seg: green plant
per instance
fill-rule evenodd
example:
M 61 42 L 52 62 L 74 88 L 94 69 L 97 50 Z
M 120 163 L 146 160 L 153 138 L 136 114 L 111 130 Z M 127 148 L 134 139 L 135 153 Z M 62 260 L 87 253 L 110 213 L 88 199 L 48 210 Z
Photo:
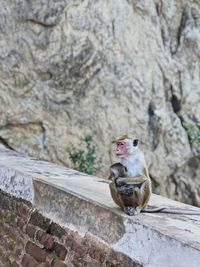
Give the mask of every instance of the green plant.
M 154 194 L 158 194 L 159 184 L 156 180 L 155 182 L 155 179 L 154 179 L 150 176 L 152 184 L 152 191 Z
M 17 241 L 11 237 L 8 236 L 8 238 L 11 244 L 14 246 L 16 245 Z
M 97 170 L 100 168 L 100 160 L 97 160 L 96 153 L 96 147 L 93 140 L 92 135 L 88 134 L 82 139 L 81 145 L 80 143 L 79 147 L 84 147 L 85 145 L 85 149 L 77 148 L 79 149 L 73 148 L 69 150 L 69 156 L 74 166 L 72 167 L 77 170 L 91 175 L 92 174 Z
M 183 122 L 182 124 L 187 133 L 189 142 L 190 142 L 190 144 L 196 143 L 200 144 L 200 124 L 198 123 L 197 122 L 196 127 L 192 124 L 191 123 Z

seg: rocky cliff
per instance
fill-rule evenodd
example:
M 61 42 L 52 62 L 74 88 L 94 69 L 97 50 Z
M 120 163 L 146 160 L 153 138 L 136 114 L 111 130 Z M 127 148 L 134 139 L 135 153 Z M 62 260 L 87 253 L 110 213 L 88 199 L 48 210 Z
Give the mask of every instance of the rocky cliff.
M 0 136 L 1 142 L 14 149 L 36 157 L 64 164 L 70 166 L 68 149 L 74 144 L 79 144 L 80 139 L 87 133 L 91 133 L 98 147 L 97 156 L 102 159 L 102 166 L 106 169 L 113 159 L 111 143 L 113 136 L 127 132 L 132 132 L 142 140 L 142 147 L 146 154 L 151 176 L 157 187 L 157 192 L 185 202 L 200 206 L 200 149 L 197 143 L 191 143 L 190 136 L 183 124 L 193 124 L 195 128 L 200 121 L 200 5 L 198 0 L 117 0 L 102 1 L 90 0 L 37 0 L 33 1 L 23 0 L 0 0 Z M 106 171 L 100 173 L 105 176 Z

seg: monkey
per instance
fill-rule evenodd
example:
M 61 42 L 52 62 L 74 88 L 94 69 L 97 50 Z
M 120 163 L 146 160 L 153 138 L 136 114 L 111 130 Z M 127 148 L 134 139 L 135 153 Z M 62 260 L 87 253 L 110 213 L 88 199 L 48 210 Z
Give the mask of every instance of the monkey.
M 114 176 L 114 181 L 111 181 L 112 184 L 114 182 L 116 186 L 114 193 L 118 194 L 118 198 L 117 199 L 120 204 L 119 206 L 124 207 L 127 203 L 131 206 L 133 200 L 131 199 L 135 197 L 135 194 L 133 197 L 134 189 L 135 185 L 138 186 L 142 184 L 145 180 L 146 179 L 139 177 L 138 179 L 137 176 L 134 184 L 127 185 L 123 183 L 116 183 L 116 180 L 120 179 L 120 177 L 126 177 L 127 175 L 127 171 L 125 167 L 120 163 L 116 163 L 112 165 L 111 164 L 110 170 L 111 174 L 109 178 L 111 180 Z M 157 207 L 153 208 L 153 207 L 149 208 L 145 208 L 140 211 L 143 213 L 164 213 L 168 214 L 187 215 L 200 215 L 200 212 L 196 211 L 188 210 L 182 210 L 161 206 L 162 207 Z M 117 196 L 114 194 L 113 199 Z M 116 189 L 117 187 L 117 193 L 116 193 Z M 111 193 L 113 192 L 112 190 Z
M 124 172 L 122 177 L 116 177 L 117 169 L 115 164 L 115 169 L 111 166 L 110 170 L 111 170 L 109 178 L 113 181 L 109 184 L 111 195 L 115 203 L 122 208 L 126 214 L 130 215 L 134 215 L 139 214 L 142 209 L 146 208 L 152 191 L 151 188 L 151 182 L 145 160 L 144 155 L 138 146 L 139 140 L 130 137 L 130 136 L 125 135 L 118 138 L 114 142 L 117 144 L 116 155 L 120 157 L 119 163 L 124 166 Z M 118 175 L 123 169 L 123 168 L 119 169 L 119 164 L 118 166 Z
M 110 174 L 108 179 L 112 181 L 109 184 L 111 195 L 115 203 L 124 210 L 125 213 L 130 216 L 139 214 L 141 212 L 150 213 L 154 213 L 158 212 L 170 214 L 191 215 L 200 215 L 199 211 L 186 210 L 182 210 L 166 207 L 146 208 L 150 197 L 152 192 L 151 187 L 151 181 L 149 175 L 147 166 L 142 151 L 138 147 L 139 140 L 131 138 L 130 136 L 126 135 L 119 137 L 114 141 L 117 145 L 116 153 L 120 158 L 120 162 L 111 165 L 110 170 Z

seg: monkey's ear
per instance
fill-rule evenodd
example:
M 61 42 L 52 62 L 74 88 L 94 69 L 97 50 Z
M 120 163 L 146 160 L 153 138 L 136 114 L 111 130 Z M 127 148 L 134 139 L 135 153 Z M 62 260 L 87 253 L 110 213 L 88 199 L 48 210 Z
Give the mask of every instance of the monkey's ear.
M 138 145 L 139 141 L 138 139 L 134 139 L 133 142 L 133 146 L 136 147 Z

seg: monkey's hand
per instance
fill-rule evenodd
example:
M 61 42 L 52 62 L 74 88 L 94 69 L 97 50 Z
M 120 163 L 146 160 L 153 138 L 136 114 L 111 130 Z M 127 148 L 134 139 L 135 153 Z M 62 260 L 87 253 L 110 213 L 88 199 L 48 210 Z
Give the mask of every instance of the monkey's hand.
M 131 196 L 133 195 L 134 189 L 134 185 L 127 185 L 119 187 L 118 186 L 117 190 L 120 195 Z
M 119 187 L 126 185 L 126 178 L 118 177 L 115 179 L 116 186 Z

